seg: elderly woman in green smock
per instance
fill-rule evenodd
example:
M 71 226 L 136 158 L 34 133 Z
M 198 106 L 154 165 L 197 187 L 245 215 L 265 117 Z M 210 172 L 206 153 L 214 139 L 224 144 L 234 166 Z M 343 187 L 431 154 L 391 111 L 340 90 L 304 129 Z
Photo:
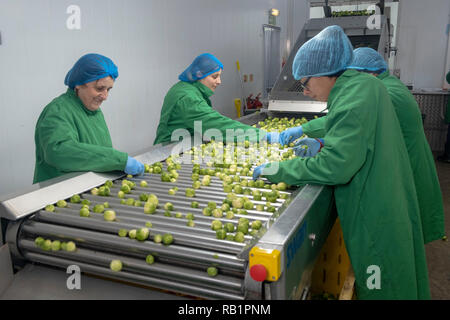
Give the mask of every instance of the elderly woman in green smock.
M 103 102 L 107 99 L 109 92 L 113 87 L 115 80 L 118 76 L 117 66 L 107 57 L 97 54 L 87 54 L 80 58 L 66 76 L 65 83 L 68 87 L 66 92 L 53 100 L 43 110 L 37 122 L 35 130 L 36 160 L 33 184 L 57 177 L 69 172 L 82 171 L 107 172 L 112 171 L 123 171 L 128 174 L 136 175 L 144 172 L 144 165 L 126 153 L 113 148 L 110 134 L 100 107 Z

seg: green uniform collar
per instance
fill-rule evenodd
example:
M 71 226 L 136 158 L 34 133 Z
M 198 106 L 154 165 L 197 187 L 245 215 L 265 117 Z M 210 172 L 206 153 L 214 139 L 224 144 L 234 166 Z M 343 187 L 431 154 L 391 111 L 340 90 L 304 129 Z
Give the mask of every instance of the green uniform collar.
M 377 76 L 378 79 L 382 80 L 388 77 L 389 76 L 390 76 L 389 70 L 386 71 L 382 73 Z
M 66 94 L 74 100 L 88 115 L 94 115 L 101 109 L 98 109 L 94 111 L 87 109 L 82 102 L 73 89 L 69 88 L 68 88 L 66 92 Z
M 327 106 L 330 111 L 330 107 L 336 96 L 336 95 L 340 90 L 342 86 L 346 83 L 348 79 L 359 74 L 359 71 L 357 71 L 353 69 L 347 69 L 342 75 L 338 77 L 335 84 L 331 90 L 328 98 L 327 105 Z
M 192 83 L 202 94 L 204 96 L 209 99 L 214 93 L 211 89 L 202 84 L 201 82 L 197 81 L 193 83 Z

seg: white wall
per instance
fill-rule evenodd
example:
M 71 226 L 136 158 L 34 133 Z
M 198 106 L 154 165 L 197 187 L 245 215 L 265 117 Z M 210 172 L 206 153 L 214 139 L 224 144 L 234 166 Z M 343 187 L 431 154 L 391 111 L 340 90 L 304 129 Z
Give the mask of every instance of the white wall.
M 81 55 L 92 52 L 100 53 L 110 57 L 119 67 L 119 76 L 108 100 L 102 106 L 115 148 L 132 154 L 152 145 L 158 124 L 161 105 L 166 92 L 177 80 L 178 75 L 191 63 L 194 57 L 203 52 L 211 52 L 225 64 L 222 82 L 212 99 L 214 107 L 223 114 L 232 117 L 237 115 L 232 101 L 241 95 L 235 61 L 240 60 L 242 74 L 254 74 L 254 83 L 245 83 L 245 94 L 261 92 L 263 78 L 262 71 L 262 24 L 268 23 L 268 9 L 275 7 L 281 11 L 276 23 L 282 28 L 282 48 L 286 47 L 287 12 L 294 12 L 290 27 L 295 34 L 306 19 L 307 2 L 302 0 L 96 0 L 0 0 L 0 30 L 2 41 L 0 49 L 0 195 L 16 192 L 31 184 L 34 170 L 34 129 L 38 116 L 45 105 L 66 90 L 63 81 L 67 72 Z M 78 5 L 81 10 L 81 30 L 69 30 L 65 24 L 70 15 L 65 12 L 69 5 Z
M 403 82 L 407 84 L 413 84 L 414 88 L 441 88 L 445 75 L 448 70 L 445 70 L 446 65 L 447 31 L 447 26 L 449 23 L 450 1 L 446 0 L 432 0 L 428 1 L 418 0 L 400 0 L 399 9 L 397 43 L 398 48 L 396 65 L 396 69 L 400 69 L 400 77 Z

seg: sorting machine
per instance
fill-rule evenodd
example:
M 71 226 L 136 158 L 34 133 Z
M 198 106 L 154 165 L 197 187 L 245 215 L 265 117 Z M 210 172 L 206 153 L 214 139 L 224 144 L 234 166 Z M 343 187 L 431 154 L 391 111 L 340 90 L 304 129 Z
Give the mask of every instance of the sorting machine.
M 235 218 L 221 221 L 236 224 L 239 217 L 262 221 L 263 227 L 256 236 L 246 235 L 243 243 L 217 239 L 215 231 L 211 230 L 212 217 L 203 215 L 202 210 L 211 200 L 221 205 L 226 196 L 219 178 L 212 175 L 211 184 L 197 189 L 194 198 L 185 197 L 185 189 L 192 186 L 192 163 L 182 163 L 177 182 L 162 182 L 159 174 L 149 174 L 128 178 L 122 173 L 73 173 L 35 185 L 27 191 L 1 199 L 0 208 L 4 243 L 0 256 L 2 260 L 10 259 L 3 251 L 9 250 L 14 271 L 11 282 L 0 298 L 7 299 L 30 299 L 43 297 L 53 299 L 64 298 L 68 268 L 76 266 L 83 276 L 80 299 L 108 299 L 112 290 L 127 299 L 133 298 L 133 290 L 139 290 L 135 297 L 154 299 L 178 297 L 189 298 L 220 299 L 298 299 L 307 297 L 314 262 L 335 218 L 331 188 L 324 186 L 307 185 L 282 191 L 289 194 L 289 199 L 279 199 L 274 204 L 275 212 L 248 210 L 246 215 L 236 214 Z M 121 204 L 117 194 L 123 179 L 135 182 L 136 186 L 126 198 L 138 199 L 141 193 L 154 193 L 159 198 L 159 207 L 155 214 L 145 214 L 143 208 Z M 91 201 L 91 206 L 107 202 L 116 213 L 116 221 L 104 221 L 102 213 L 92 213 L 88 218 L 79 216 L 81 204 L 69 202 L 69 198 L 76 194 Z M 183 152 L 181 144 L 174 144 L 154 146 L 135 157 L 148 165 L 160 161 L 166 169 L 165 160 L 175 152 Z M 39 236 L 45 239 L 74 242 L 77 248 L 74 252 L 43 250 L 33 242 Z M 118 229 L 136 229 L 146 226 L 150 222 L 150 237 L 144 241 L 118 236 Z M 102 185 L 109 180 L 113 182 L 109 196 L 92 195 L 91 189 Z M 174 242 L 169 245 L 153 242 L 154 234 L 173 234 Z M 167 217 L 162 208 L 167 201 L 174 205 L 174 212 L 180 212 L 184 218 Z M 44 210 L 45 206 L 66 198 L 69 205 L 51 212 Z M 110 261 L 120 259 L 124 265 L 120 272 L 110 270 Z M 93 281 L 107 282 L 103 293 L 98 288 L 89 293 Z M 189 228 L 185 217 L 186 213 L 193 213 L 195 226 Z M 214 265 L 219 271 L 217 276 L 211 278 L 205 270 Z M 255 121 L 268 116 L 265 112 L 247 118 L 243 121 Z M 150 253 L 156 258 L 154 264 L 147 264 L 145 258 Z M 4 260 L 0 265 L 3 276 L 12 271 L 6 269 Z M 180 189 L 175 195 L 169 195 L 168 190 L 176 186 Z M 148 187 L 140 187 L 140 180 L 148 181 Z M 199 202 L 199 208 L 191 208 L 191 201 Z M 27 279 L 26 284 L 16 284 L 21 277 Z M 128 286 L 126 291 L 113 289 L 117 286 Z M 266 198 L 253 203 L 266 204 Z M 152 294 L 143 296 L 142 289 Z
M 311 19 L 305 24 L 294 45 L 286 63 L 283 68 L 274 86 L 269 94 L 268 109 L 272 111 L 291 113 L 300 113 L 309 119 L 315 115 L 322 115 L 326 114 L 326 103 L 314 101 L 300 93 L 300 83 L 292 77 L 292 66 L 296 53 L 301 46 L 325 28 L 332 25 L 340 25 L 350 40 L 354 48 L 363 47 L 370 47 L 377 51 L 387 60 L 391 50 L 390 44 L 391 34 L 389 20 L 386 15 L 380 15 L 371 17 L 367 16 L 357 16 L 331 17 Z

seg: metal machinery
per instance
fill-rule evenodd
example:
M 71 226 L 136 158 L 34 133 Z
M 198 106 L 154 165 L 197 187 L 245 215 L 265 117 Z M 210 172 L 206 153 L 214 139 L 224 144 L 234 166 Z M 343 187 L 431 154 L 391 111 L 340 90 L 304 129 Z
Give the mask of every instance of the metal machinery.
M 326 111 L 326 103 L 313 101 L 303 95 L 300 91 L 299 81 L 295 80 L 292 75 L 292 66 L 295 55 L 299 48 L 307 41 L 316 35 L 325 28 L 332 25 L 339 25 L 344 31 L 349 38 L 354 48 L 363 47 L 370 47 L 378 51 L 387 60 L 390 50 L 390 41 L 389 22 L 385 15 L 380 15 L 376 18 L 378 23 L 377 28 L 369 29 L 368 24 L 368 16 L 354 16 L 332 17 L 313 19 L 308 20 L 301 32 L 282 71 L 269 96 L 269 102 L 268 109 L 272 111 L 303 113 L 307 118 L 311 118 L 311 115 L 324 115 Z
M 155 193 L 161 203 L 155 214 L 144 214 L 143 208 L 121 204 L 117 194 L 125 175 L 118 173 L 107 174 L 85 173 L 74 173 L 39 184 L 19 194 L 0 199 L 0 213 L 4 245 L 0 247 L 0 272 L 4 272 L 4 247 L 9 247 L 16 276 L 27 272 L 29 279 L 40 277 L 42 273 L 34 275 L 31 265 L 54 271 L 51 276 L 43 276 L 47 287 L 57 275 L 65 274 L 68 266 L 76 265 L 86 275 L 83 279 L 85 284 L 100 278 L 107 279 L 108 289 L 93 296 L 86 292 L 83 298 L 101 299 L 106 290 L 114 290 L 115 284 L 138 289 L 156 288 L 159 295 L 181 293 L 185 298 L 197 297 L 209 299 L 298 299 L 306 297 L 311 283 L 311 274 L 318 254 L 336 218 L 332 189 L 326 186 L 307 185 L 281 192 L 288 194 L 289 200 L 278 199 L 274 204 L 275 212 L 251 210 L 244 216 L 237 214 L 235 219 L 221 219 L 236 224 L 236 218 L 243 217 L 264 222 L 262 230 L 255 236 L 246 236 L 243 243 L 217 239 L 215 231 L 211 230 L 212 217 L 203 215 L 202 210 L 210 200 L 220 205 L 226 197 L 219 179 L 213 175 L 209 185 L 196 190 L 196 198 L 185 197 L 184 189 L 191 186 L 192 163 L 183 164 L 176 183 L 161 182 L 160 175 L 147 174 L 129 179 L 138 185 L 127 197 L 138 199 L 141 193 Z M 311 19 L 304 27 L 284 68 L 270 94 L 268 109 L 240 118 L 241 122 L 253 125 L 269 117 L 293 117 L 323 115 L 326 105 L 308 100 L 298 90 L 298 82 L 293 79 L 291 67 L 295 54 L 300 46 L 327 26 L 337 24 L 343 28 L 355 47 L 362 45 L 375 47 L 385 55 L 389 52 L 389 37 L 386 27 L 386 18 L 381 16 L 381 29 L 369 30 L 366 25 L 367 17 L 346 17 Z M 79 217 L 80 205 L 69 203 L 69 208 L 57 208 L 56 212 L 46 212 L 43 207 L 62 199 L 68 199 L 76 194 L 96 205 L 107 201 L 118 216 L 115 222 L 105 221 L 101 214 L 92 213 L 90 218 Z M 135 157 L 144 163 L 164 162 L 171 154 L 180 154 L 187 149 L 177 144 L 155 146 Z M 76 242 L 77 251 L 45 251 L 35 245 L 34 240 L 38 235 L 47 239 Z M 143 241 L 118 236 L 118 229 L 136 229 L 144 226 L 151 222 L 150 239 Z M 90 189 L 103 185 L 108 180 L 113 181 L 110 197 L 104 197 L 91 194 Z M 168 246 L 152 241 L 154 234 L 172 233 L 175 242 Z M 165 216 L 161 205 L 170 201 L 183 218 Z M 119 258 L 124 264 L 120 273 L 110 270 L 110 261 Z M 195 227 L 186 226 L 186 213 L 194 213 Z M 220 273 L 214 277 L 207 276 L 206 268 L 216 266 Z M 23 290 L 38 291 L 43 287 L 30 288 L 37 283 L 29 280 Z M 155 255 L 155 263 L 147 264 L 145 259 L 148 254 Z M 168 189 L 176 186 L 180 189 L 176 195 L 168 195 Z M 139 187 L 141 179 L 150 182 L 148 187 Z M 200 204 L 199 208 L 191 208 L 190 203 L 195 200 Z M 252 200 L 256 204 L 266 204 L 267 198 L 260 201 Z M 132 290 L 127 290 L 128 298 L 133 297 Z M 56 290 L 54 294 L 51 298 L 59 298 Z
M 44 289 L 33 288 L 33 269 L 28 269 L 29 265 L 43 266 L 61 274 L 74 264 L 82 271 L 85 284 L 100 277 L 136 285 L 166 290 L 172 293 L 181 293 L 185 297 L 197 297 L 209 299 L 298 299 L 306 296 L 310 283 L 310 276 L 316 258 L 334 221 L 334 214 L 331 188 L 311 185 L 285 191 L 290 196 L 289 200 L 279 199 L 274 204 L 275 212 L 248 210 L 247 215 L 236 214 L 234 219 L 220 219 L 224 222 L 236 224 L 239 217 L 263 221 L 263 228 L 255 237 L 246 235 L 243 243 L 217 239 L 215 231 L 211 230 L 211 221 L 217 218 L 202 215 L 202 209 L 211 201 L 215 201 L 220 207 L 227 194 L 223 192 L 222 183 L 216 176 L 212 176 L 211 184 L 197 189 L 195 198 L 185 197 L 185 188 L 192 186 L 192 163 L 182 164 L 176 183 L 162 182 L 159 174 L 150 174 L 126 179 L 135 182 L 137 186 L 126 198 L 138 199 L 141 193 L 155 193 L 159 200 L 159 209 L 153 214 L 145 214 L 143 208 L 121 204 L 117 195 L 122 179 L 127 178 L 122 174 L 74 173 L 34 185 L 32 189 L 1 200 L 0 207 L 5 240 L 9 248 L 17 275 L 27 271 L 31 280 L 23 290 L 36 291 Z M 115 222 L 105 221 L 101 213 L 91 213 L 89 218 L 79 216 L 81 204 L 68 202 L 69 206 L 50 213 L 43 208 L 62 199 L 67 200 L 75 194 L 91 201 L 91 206 L 107 201 L 118 217 Z M 180 144 L 171 144 L 166 146 L 156 146 L 135 157 L 144 163 L 150 164 L 167 159 L 174 152 L 181 152 Z M 77 248 L 75 252 L 45 250 L 35 245 L 34 241 L 37 236 L 52 240 L 75 242 Z M 150 236 L 145 242 L 118 236 L 118 230 L 123 228 L 128 230 L 142 228 L 150 222 Z M 109 197 L 94 195 L 89 190 L 103 185 L 108 179 L 114 182 Z M 175 242 L 167 246 L 153 241 L 154 234 L 172 233 Z M 166 202 L 172 202 L 175 212 L 180 212 L 184 218 L 167 217 L 162 208 Z M 110 263 L 114 258 L 123 262 L 123 269 L 119 272 L 110 270 Z M 195 227 L 187 227 L 185 217 L 188 212 L 195 215 Z M 210 277 L 205 270 L 211 266 L 216 266 L 220 273 L 215 277 Z M 149 253 L 155 256 L 155 263 L 150 265 L 144 260 Z M 102 292 L 93 297 L 87 292 L 83 299 L 102 299 Z M 168 195 L 168 189 L 176 186 L 180 189 L 176 195 Z M 255 273 L 265 281 L 256 281 L 249 275 Z M 200 203 L 199 208 L 192 208 L 190 203 L 195 200 Z M 58 277 L 52 276 L 45 280 L 47 286 Z M 148 181 L 148 187 L 139 187 L 142 180 Z M 256 204 L 267 204 L 264 196 L 261 201 L 252 201 Z

